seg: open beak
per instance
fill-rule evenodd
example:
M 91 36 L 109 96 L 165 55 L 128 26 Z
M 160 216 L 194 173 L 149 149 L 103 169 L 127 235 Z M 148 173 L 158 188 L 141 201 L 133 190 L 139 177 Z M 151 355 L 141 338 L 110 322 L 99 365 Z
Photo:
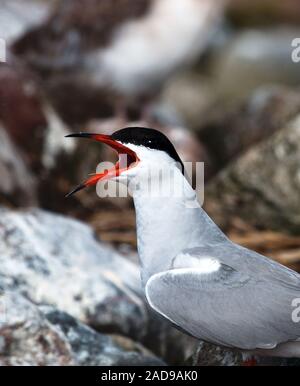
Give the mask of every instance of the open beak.
M 118 161 L 113 168 L 104 171 L 104 172 L 95 174 L 79 185 L 66 195 L 67 198 L 84 188 L 89 186 L 96 185 L 98 181 L 108 180 L 109 179 L 118 176 L 123 172 L 135 166 L 139 161 L 139 159 L 134 151 L 122 144 L 115 140 L 109 135 L 98 134 L 84 133 L 79 133 L 65 135 L 69 137 L 88 138 L 108 145 L 112 148 L 118 153 L 119 157 Z

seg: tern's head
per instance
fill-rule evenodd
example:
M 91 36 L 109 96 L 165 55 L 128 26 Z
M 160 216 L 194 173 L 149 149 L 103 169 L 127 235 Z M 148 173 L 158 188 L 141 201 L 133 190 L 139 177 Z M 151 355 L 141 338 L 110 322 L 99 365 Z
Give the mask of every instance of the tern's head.
M 149 171 L 163 171 L 174 168 L 178 168 L 183 172 L 183 164 L 173 145 L 165 135 L 159 131 L 154 129 L 139 127 L 128 127 L 117 131 L 110 135 L 83 133 L 71 134 L 66 137 L 72 137 L 89 138 L 107 144 L 118 153 L 119 159 L 113 167 L 102 172 L 95 174 L 68 194 L 69 196 L 88 186 L 94 185 L 101 181 L 113 180 L 119 182 L 129 181 L 133 178 L 139 179 L 149 175 Z

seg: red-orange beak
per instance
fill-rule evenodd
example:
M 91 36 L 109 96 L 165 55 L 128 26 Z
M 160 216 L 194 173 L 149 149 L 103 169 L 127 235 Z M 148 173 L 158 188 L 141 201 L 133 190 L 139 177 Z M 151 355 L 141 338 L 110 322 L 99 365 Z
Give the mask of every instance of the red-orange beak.
M 113 177 L 119 176 L 123 172 L 135 166 L 139 161 L 139 159 L 134 151 L 122 144 L 115 140 L 111 136 L 102 134 L 80 133 L 76 133 L 74 134 L 70 134 L 65 137 L 89 138 L 108 145 L 112 148 L 120 155 L 126 155 L 126 162 L 124 165 L 124 160 L 122 160 L 122 165 L 120 164 L 120 160 L 115 164 L 113 168 L 106 170 L 102 173 L 99 173 L 94 175 L 78 186 L 66 195 L 67 198 L 86 187 L 97 184 L 98 181 L 103 180 L 107 180 Z

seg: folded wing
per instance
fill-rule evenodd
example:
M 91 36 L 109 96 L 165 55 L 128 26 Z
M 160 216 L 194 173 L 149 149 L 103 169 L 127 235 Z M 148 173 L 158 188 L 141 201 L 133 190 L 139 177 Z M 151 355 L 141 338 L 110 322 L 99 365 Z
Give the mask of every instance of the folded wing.
M 293 322 L 292 317 L 293 307 L 292 300 L 300 296 L 300 280 L 298 287 L 294 285 L 285 285 L 279 280 L 271 280 L 269 275 L 265 280 L 261 277 L 257 278 L 251 274 L 246 274 L 213 257 L 207 256 L 188 256 L 188 262 L 180 256 L 178 257 L 179 265 L 173 269 L 153 275 L 148 281 L 145 288 L 148 301 L 152 308 L 195 337 L 217 344 L 244 349 L 271 348 L 282 342 L 293 341 L 300 338 L 300 323 Z

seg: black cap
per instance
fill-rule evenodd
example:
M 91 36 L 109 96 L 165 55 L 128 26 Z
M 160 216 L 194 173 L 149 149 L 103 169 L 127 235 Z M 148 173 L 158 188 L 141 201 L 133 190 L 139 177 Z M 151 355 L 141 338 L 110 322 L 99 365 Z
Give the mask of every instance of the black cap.
M 165 152 L 172 158 L 181 165 L 183 171 L 184 169 L 183 164 L 178 154 L 173 145 L 167 137 L 161 132 L 157 130 L 151 128 L 137 127 L 127 127 L 113 133 L 111 136 L 113 139 L 121 142 L 124 144 L 131 144 L 139 146 L 144 146 L 148 148 L 163 151 Z

